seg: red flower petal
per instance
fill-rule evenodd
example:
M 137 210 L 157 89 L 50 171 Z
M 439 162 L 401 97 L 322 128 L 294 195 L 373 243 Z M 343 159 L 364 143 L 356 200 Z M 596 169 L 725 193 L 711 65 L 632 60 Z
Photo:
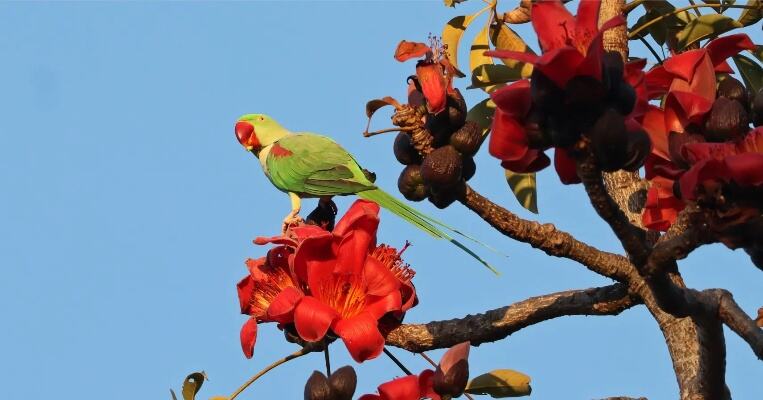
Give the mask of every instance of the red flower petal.
M 333 324 L 332 329 L 337 335 L 341 337 L 352 357 L 358 363 L 375 358 L 382 352 L 385 340 L 379 331 L 376 318 L 367 313 L 362 313 L 346 319 L 339 319 Z M 384 394 L 380 386 L 380 393 Z M 391 398 L 398 399 L 396 396 Z M 418 394 L 418 388 L 415 393 Z
M 240 334 L 240 337 L 242 349 L 246 358 L 252 358 L 253 354 L 254 347 L 256 342 L 257 330 L 257 322 L 255 318 L 249 318 L 242 327 Z
M 646 112 L 643 116 L 641 124 L 644 129 L 648 134 L 653 144 L 653 153 L 666 160 L 670 159 L 668 148 L 668 136 L 665 127 L 665 118 L 664 111 L 658 107 L 651 105 L 649 105 Z
M 685 173 L 680 177 L 680 187 L 682 200 L 694 200 L 697 186 L 707 180 L 715 179 L 728 176 L 728 173 L 723 162 L 715 159 L 705 159 L 694 165 Z
M 434 391 L 433 384 L 434 376 L 435 372 L 430 369 L 426 369 L 420 373 L 418 377 L 419 389 L 419 393 L 421 397 L 428 398 L 434 400 L 440 400 L 441 396 Z
M 399 290 L 396 290 L 384 296 L 368 296 L 366 299 L 366 303 L 364 311 L 372 316 L 377 320 L 381 318 L 385 313 L 393 311 L 400 311 L 402 306 L 402 298 Z
M 746 49 L 750 50 L 755 48 L 755 44 L 750 39 L 748 35 L 741 33 L 717 38 L 709 42 L 705 47 L 705 48 L 713 62 L 713 65 L 718 66 L 728 58 Z
M 645 84 L 647 88 L 648 99 L 654 99 L 660 97 L 667 92 L 674 78 L 672 74 L 666 71 L 665 66 L 660 65 L 653 68 L 645 74 Z
M 561 2 L 557 0 L 545 1 L 534 2 L 532 6 L 531 12 L 533 16 L 531 20 L 533 27 L 538 36 L 542 51 L 547 52 L 568 45 L 570 40 L 576 29 L 576 22 L 573 16 L 564 6 Z
M 384 296 L 394 291 L 398 291 L 400 284 L 400 280 L 391 272 L 389 268 L 373 257 L 367 257 L 365 260 L 365 264 L 363 271 L 367 294 L 375 296 Z
M 560 148 L 556 148 L 554 154 L 554 160 L 555 168 L 562 184 L 573 184 L 580 183 L 581 181 L 577 174 L 575 160 L 568 154 L 567 150 Z
M 323 338 L 334 320 L 338 318 L 338 313 L 332 308 L 311 296 L 305 296 L 297 305 L 294 311 L 294 320 L 297 332 L 302 339 L 313 342 Z
M 585 57 L 576 49 L 572 47 L 562 47 L 553 50 L 542 55 L 535 64 L 535 67 L 558 86 L 564 88 L 569 80 L 574 76 L 583 74 L 593 76 L 598 79 L 601 74 L 595 74 L 595 71 L 587 71 L 596 68 L 589 66 L 586 68 L 580 68 L 582 64 L 586 61 Z
M 301 298 L 304 296 L 301 291 L 294 287 L 287 287 L 274 298 L 267 309 L 267 315 L 268 319 L 283 324 L 294 322 L 294 309 Z
M 727 157 L 724 160 L 726 169 L 732 180 L 742 186 L 758 186 L 763 184 L 763 154 L 759 153 L 746 153 Z
M 249 276 L 245 276 L 237 285 L 238 297 L 239 297 L 241 313 L 244 314 L 251 314 L 251 296 L 254 288 L 254 284 L 253 279 Z
M 383 384 L 378 387 L 382 399 L 387 400 L 419 400 L 420 398 L 418 380 L 418 376 L 414 375 L 410 375 L 408 376 L 402 377 Z
M 524 127 L 519 121 L 503 111 L 499 108 L 495 109 L 489 144 L 489 153 L 498 159 L 511 161 L 522 159 L 528 151 L 527 139 Z
M 576 69 L 575 75 L 591 76 L 597 79 L 601 79 L 602 57 L 604 51 L 602 42 L 604 33 L 607 30 L 625 23 L 625 19 L 620 15 L 612 18 L 603 24 L 597 34 L 589 38 L 590 42 L 587 42 L 585 47 L 578 51 L 585 52 L 585 58 Z M 584 2 L 580 2 L 582 6 Z
M 369 218 L 374 219 L 378 219 L 380 208 L 376 202 L 360 199 L 353 202 L 353 203 L 344 215 L 337 223 L 332 233 L 337 236 L 344 236 L 355 229 L 356 224 L 362 226 L 366 223 L 362 220 Z
M 738 152 L 741 153 L 747 152 L 754 153 L 763 153 L 763 126 L 759 126 L 753 130 L 748 133 L 743 139 L 743 140 L 737 143 Z
M 403 62 L 412 58 L 416 58 L 421 57 L 427 54 L 427 52 L 431 51 L 429 47 L 426 44 L 418 42 L 411 42 L 403 40 L 398 44 L 395 53 L 394 58 L 398 61 Z
M 427 108 L 430 113 L 436 114 L 444 110 L 446 105 L 447 82 L 442 67 L 439 63 L 424 62 L 420 62 L 416 67 L 416 73 L 424 96 L 427 102 Z
M 543 151 L 536 149 L 529 149 L 525 155 L 525 156 L 518 160 L 510 161 L 504 161 L 500 164 L 503 168 L 514 172 L 523 173 L 530 173 L 539 171 L 546 168 L 550 165 L 550 159 Z
M 364 394 L 357 400 L 384 400 L 381 396 L 374 394 Z
M 694 76 L 695 70 L 700 61 L 706 56 L 706 49 L 694 49 L 668 58 L 664 61 L 663 66 L 666 72 L 678 77 L 685 81 L 690 82 Z
M 540 58 L 540 56 L 533 54 L 525 52 L 521 52 L 506 50 L 496 49 L 498 50 L 493 50 L 484 52 L 483 55 L 491 57 L 500 58 L 504 58 L 511 59 L 531 64 L 536 64 Z
M 576 46 L 581 52 L 588 48 L 594 37 L 599 32 L 598 23 L 600 4 L 600 0 L 590 0 L 588 1 L 581 1 L 578 6 L 577 13 L 575 17 L 574 34 L 574 39 Z M 569 25 L 567 29 L 571 28 Z
M 712 107 L 712 102 L 700 96 L 693 93 L 681 91 L 672 91 L 668 93 L 665 102 L 665 127 L 666 131 L 685 132 L 685 127 L 692 123 L 698 124 L 702 122 L 703 117 Z
M 300 282 L 307 282 L 308 271 L 312 269 L 325 269 L 331 271 L 335 264 L 335 260 L 332 245 L 334 237 L 330 232 L 323 231 L 323 234 L 304 239 L 297 248 L 292 261 L 294 273 Z
M 517 119 L 523 119 L 529 111 L 532 104 L 531 96 L 530 83 L 529 79 L 522 79 L 511 84 L 492 93 L 491 97 L 497 107 L 501 109 L 503 113 Z

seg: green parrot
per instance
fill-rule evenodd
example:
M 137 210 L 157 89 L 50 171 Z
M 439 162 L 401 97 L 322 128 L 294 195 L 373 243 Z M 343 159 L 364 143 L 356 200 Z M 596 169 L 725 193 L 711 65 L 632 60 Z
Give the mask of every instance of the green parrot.
M 434 237 L 447 240 L 466 252 L 497 274 L 497 270 L 471 250 L 442 230 L 444 229 L 474 240 L 458 231 L 414 209 L 376 186 L 352 155 L 329 137 L 307 132 L 291 132 L 282 126 L 274 119 L 264 114 L 246 114 L 239 118 L 235 126 L 235 131 L 238 142 L 257 157 L 266 176 L 275 187 L 288 194 L 291 201 L 291 211 L 284 220 L 284 230 L 291 224 L 301 222 L 299 215 L 302 198 L 319 198 L 322 204 L 330 203 L 333 196 L 342 195 L 354 195 L 372 201 Z

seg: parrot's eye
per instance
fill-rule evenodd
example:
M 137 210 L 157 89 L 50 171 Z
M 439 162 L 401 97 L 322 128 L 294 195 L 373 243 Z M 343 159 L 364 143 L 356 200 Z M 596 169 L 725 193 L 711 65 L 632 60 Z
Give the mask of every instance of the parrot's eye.
M 266 119 L 264 117 L 260 116 L 259 119 L 260 121 L 264 121 Z

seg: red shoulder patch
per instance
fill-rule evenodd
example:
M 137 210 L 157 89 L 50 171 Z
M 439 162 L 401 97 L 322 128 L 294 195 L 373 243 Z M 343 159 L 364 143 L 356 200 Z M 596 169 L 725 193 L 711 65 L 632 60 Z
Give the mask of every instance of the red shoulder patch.
M 294 153 L 276 143 L 273 146 L 271 153 L 274 157 L 281 158 L 290 156 Z

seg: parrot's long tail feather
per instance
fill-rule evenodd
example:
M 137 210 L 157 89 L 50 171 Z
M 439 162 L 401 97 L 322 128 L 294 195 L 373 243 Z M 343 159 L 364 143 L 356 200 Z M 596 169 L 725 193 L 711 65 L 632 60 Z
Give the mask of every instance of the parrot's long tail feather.
M 466 246 L 438 227 L 439 226 L 481 244 L 477 240 L 466 235 L 422 213 L 380 189 L 374 189 L 360 192 L 356 194 L 361 198 L 375 202 L 384 208 L 429 234 L 437 238 L 447 240 L 455 245 L 477 260 L 497 275 L 500 274 L 493 266 Z

